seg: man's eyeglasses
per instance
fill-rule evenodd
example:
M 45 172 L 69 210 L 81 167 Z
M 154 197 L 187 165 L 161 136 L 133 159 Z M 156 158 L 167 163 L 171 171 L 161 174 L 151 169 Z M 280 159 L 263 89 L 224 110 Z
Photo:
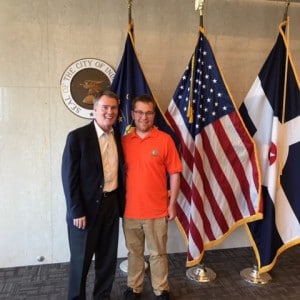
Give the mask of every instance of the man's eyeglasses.
M 134 113 L 139 117 L 141 117 L 145 115 L 146 117 L 150 117 L 154 115 L 156 113 L 152 111 L 142 112 L 144 111 L 135 110 Z

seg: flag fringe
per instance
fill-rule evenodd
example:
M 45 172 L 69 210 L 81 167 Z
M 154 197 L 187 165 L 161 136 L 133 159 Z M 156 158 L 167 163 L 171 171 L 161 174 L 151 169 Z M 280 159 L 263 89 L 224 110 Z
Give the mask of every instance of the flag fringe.
M 190 261 L 186 261 L 186 267 L 192 267 L 200 263 L 203 257 L 206 250 L 208 250 L 213 247 L 217 246 L 226 240 L 230 234 L 238 228 L 244 225 L 244 226 L 248 231 L 247 223 L 260 220 L 263 218 L 263 214 L 259 212 L 257 212 L 257 213 L 251 216 L 242 219 L 236 222 L 235 224 L 231 225 L 230 229 L 219 238 L 213 241 L 208 242 L 203 245 L 203 250 L 198 257 Z M 179 230 L 183 237 L 187 246 L 188 246 L 188 238 L 186 234 L 182 225 L 176 217 L 176 223 L 179 229 Z M 253 241 L 252 236 L 249 242 Z
M 262 267 L 261 266 L 261 262 L 260 258 L 259 251 L 256 244 L 254 239 L 248 226 L 245 226 L 246 231 L 249 239 L 253 248 L 255 255 L 259 274 L 269 272 L 275 265 L 279 256 L 285 251 L 292 247 L 297 245 L 300 244 L 300 238 L 299 238 L 288 243 L 282 245 L 276 252 L 276 254 L 271 263 Z
M 295 65 L 293 61 L 292 56 L 290 51 L 289 42 L 286 36 L 284 30 L 283 32 L 283 27 L 289 25 L 289 18 L 286 20 L 281 22 L 278 27 L 280 33 L 283 39 L 283 41 L 287 50 L 287 53 L 288 59 L 291 65 L 292 70 L 295 76 L 298 88 L 300 89 L 300 81 L 298 75 L 296 71 Z

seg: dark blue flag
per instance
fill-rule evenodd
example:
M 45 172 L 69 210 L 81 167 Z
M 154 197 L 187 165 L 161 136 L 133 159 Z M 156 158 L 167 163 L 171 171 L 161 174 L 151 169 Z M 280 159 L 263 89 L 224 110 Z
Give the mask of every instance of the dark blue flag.
M 137 96 L 147 94 L 154 98 L 146 80 L 139 62 L 135 51 L 133 37 L 131 32 L 129 29 L 128 32 L 126 42 L 122 58 L 111 86 L 111 90 L 119 96 L 120 100 L 120 113 L 118 123 L 119 128 L 122 135 L 127 133 L 132 125 L 131 108 L 132 100 Z M 157 105 L 154 123 L 160 130 L 162 130 L 171 135 L 176 145 L 179 145 L 178 139 L 162 113 L 156 100 L 155 99 Z
M 288 47 L 288 41 L 285 35 L 285 29 L 288 24 L 288 20 L 281 23 L 279 27 L 280 32 L 274 46 L 240 108 L 240 112 L 249 131 L 256 143 L 260 165 L 262 182 L 263 212 L 264 216 L 262 220 L 248 224 L 260 272 L 267 272 L 273 268 L 279 255 L 290 247 L 300 243 L 300 203 L 299 199 L 300 191 L 299 177 L 300 163 L 300 98 L 299 85 Z

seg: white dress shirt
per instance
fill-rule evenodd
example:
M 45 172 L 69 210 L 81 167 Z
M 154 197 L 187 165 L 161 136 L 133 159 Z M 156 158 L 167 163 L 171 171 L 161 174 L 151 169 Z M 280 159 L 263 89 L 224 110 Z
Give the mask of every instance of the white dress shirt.
M 104 186 L 103 191 L 108 192 L 115 190 L 118 186 L 118 155 L 117 148 L 114 136 L 114 132 L 112 128 L 109 133 L 105 133 L 99 126 L 96 121 L 94 121 L 100 148 L 103 167 L 104 179 Z

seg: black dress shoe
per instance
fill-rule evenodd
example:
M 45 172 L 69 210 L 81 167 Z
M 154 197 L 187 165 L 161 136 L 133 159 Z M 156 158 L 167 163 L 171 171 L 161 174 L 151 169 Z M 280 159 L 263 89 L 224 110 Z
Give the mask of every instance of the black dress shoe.
M 169 300 L 170 299 L 169 292 L 165 291 L 163 291 L 161 295 L 157 296 L 156 295 L 156 299 L 165 300 Z
M 124 292 L 123 297 L 122 299 L 125 300 L 136 300 L 141 298 L 141 293 L 135 293 L 132 288 L 129 288 Z

